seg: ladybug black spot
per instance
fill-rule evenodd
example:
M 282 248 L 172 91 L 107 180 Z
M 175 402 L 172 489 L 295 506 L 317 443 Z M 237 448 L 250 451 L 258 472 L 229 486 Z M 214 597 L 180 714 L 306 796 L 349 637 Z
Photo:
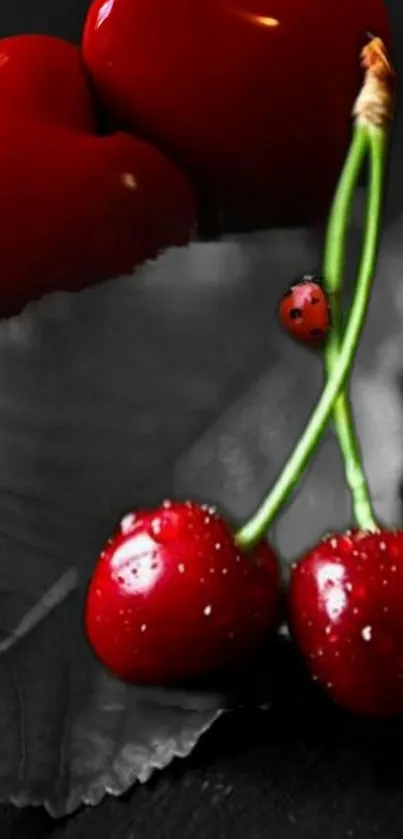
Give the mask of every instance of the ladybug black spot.
M 298 308 L 294 308 L 290 310 L 290 318 L 295 321 L 302 321 L 303 317 L 302 309 Z
M 318 297 L 312 296 L 311 299 L 311 304 L 316 304 L 320 303 L 320 299 Z
M 310 332 L 311 336 L 316 337 L 323 335 L 324 331 L 320 328 L 312 328 Z

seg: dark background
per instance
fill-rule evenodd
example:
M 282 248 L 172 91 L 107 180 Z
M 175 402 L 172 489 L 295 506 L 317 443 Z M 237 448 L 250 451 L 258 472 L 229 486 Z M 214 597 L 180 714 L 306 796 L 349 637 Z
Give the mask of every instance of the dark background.
M 318 364 L 288 345 L 272 320 L 269 329 L 264 311 L 273 311 L 280 292 L 295 274 L 311 268 L 318 259 L 317 244 L 303 230 L 238 237 L 219 245 L 195 245 L 188 254 L 171 254 L 147 274 L 152 289 L 163 279 L 154 325 L 164 352 L 154 353 L 144 322 L 150 300 L 141 298 L 127 315 L 127 282 L 89 292 L 70 302 L 56 295 L 8 324 L 0 334 L 3 358 L 0 376 L 1 479 L 0 492 L 0 533 L 10 537 L 24 525 L 24 541 L 49 548 L 61 541 L 72 551 L 75 544 L 68 512 L 73 510 L 80 540 L 87 515 L 104 519 L 112 496 L 117 506 L 126 502 L 136 476 L 135 498 L 156 498 L 168 482 L 182 491 L 208 495 L 213 485 L 227 507 L 242 516 L 262 490 L 261 452 L 275 473 L 303 422 L 319 380 Z M 403 738 L 399 729 L 369 727 L 348 718 L 312 695 L 294 669 L 272 711 L 239 711 L 217 722 L 192 754 L 119 800 L 108 798 L 96 809 L 84 809 L 71 818 L 57 823 L 40 810 L 0 808 L 1 839 L 88 839 L 197 839 L 258 838 L 289 839 L 361 839 L 402 837 L 403 829 Z M 399 117 L 395 131 L 386 221 L 377 285 L 353 383 L 353 393 L 365 461 L 379 517 L 388 522 L 401 521 L 401 483 L 403 475 L 403 293 L 403 154 L 401 150 L 403 119 Z M 300 495 L 295 500 L 277 527 L 277 542 L 286 558 L 317 537 L 319 528 L 346 523 L 348 516 L 336 446 L 329 435 Z M 0 36 L 29 32 L 48 32 L 77 42 L 88 3 L 84 0 L 4 0 L 0 7 Z M 389 0 L 395 41 L 395 60 L 403 68 L 403 8 L 400 0 Z M 39 416 L 39 403 L 49 391 L 64 413 L 65 425 L 45 411 Z M 56 492 L 59 505 L 54 532 L 44 527 L 49 497 Z M 175 369 L 176 389 L 165 392 L 162 359 Z M 35 347 L 29 368 L 15 352 L 15 345 Z M 149 383 L 138 395 L 127 390 L 128 376 Z M 71 358 L 71 342 L 85 353 L 87 370 Z M 26 385 L 40 369 L 41 393 Z M 122 368 L 122 354 L 131 342 L 133 355 Z M 243 362 L 234 361 L 234 343 Z M 141 348 L 142 368 L 135 366 Z M 352 259 L 357 243 L 352 235 Z M 101 480 L 108 469 L 108 486 Z M 23 508 L 14 501 L 25 497 Z

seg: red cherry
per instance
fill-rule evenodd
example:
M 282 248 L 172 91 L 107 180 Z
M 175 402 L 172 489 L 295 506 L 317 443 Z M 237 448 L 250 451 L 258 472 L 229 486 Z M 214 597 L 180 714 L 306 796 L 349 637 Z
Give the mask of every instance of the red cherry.
M 325 341 L 330 321 L 330 309 L 326 293 L 318 280 L 311 276 L 305 275 L 284 294 L 279 307 L 279 318 L 282 326 L 295 339 L 311 346 L 321 346 Z
M 228 525 L 214 509 L 191 502 L 166 502 L 159 508 L 132 516 L 109 543 L 99 559 L 89 586 L 85 612 L 85 622 L 88 639 L 101 662 L 119 677 L 130 682 L 156 684 L 187 680 L 213 671 L 236 668 L 247 656 L 256 651 L 276 624 L 280 599 L 280 580 L 277 560 L 268 544 L 260 544 L 249 557 L 238 550 Z
M 323 216 L 330 202 L 351 134 L 351 110 L 360 85 L 359 52 L 368 39 L 368 29 L 389 42 L 387 14 L 383 0 L 193 0 L 94 0 L 87 17 L 83 39 L 83 54 L 99 95 L 123 123 L 158 146 L 189 171 L 196 181 L 226 215 L 242 217 L 248 226 L 291 225 L 308 224 Z
M 0 101 L 2 116 L 0 144 L 0 180 L 3 211 L 0 229 L 0 315 L 17 313 L 29 301 L 57 289 L 75 291 L 93 283 L 130 272 L 137 264 L 157 255 L 168 246 L 186 244 L 195 225 L 195 205 L 192 191 L 186 179 L 176 167 L 150 146 L 124 133 L 103 137 L 96 136 L 91 99 L 79 49 L 58 39 L 44 36 L 19 36 L 0 41 Z
M 367 533 L 354 531 L 349 533 L 328 536 L 293 568 L 289 591 L 289 614 L 292 633 L 303 654 L 314 678 L 319 680 L 333 699 L 348 710 L 364 715 L 378 717 L 391 717 L 403 714 L 403 531 Z

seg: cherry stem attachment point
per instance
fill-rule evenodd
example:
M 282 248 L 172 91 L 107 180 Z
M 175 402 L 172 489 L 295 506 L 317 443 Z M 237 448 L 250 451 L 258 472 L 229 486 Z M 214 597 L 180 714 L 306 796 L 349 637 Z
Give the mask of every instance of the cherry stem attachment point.
M 332 282 L 338 284 L 344 266 L 346 238 L 354 189 L 367 151 L 369 155 L 370 169 L 363 244 L 354 297 L 341 345 L 337 340 L 337 333 L 329 355 L 329 376 L 318 402 L 298 442 L 272 490 L 253 516 L 237 533 L 235 539 L 240 548 L 250 549 L 265 536 L 272 523 L 290 495 L 315 451 L 332 413 L 337 398 L 348 380 L 368 308 L 377 258 L 381 222 L 388 130 L 393 110 L 393 94 L 390 83 L 393 72 L 380 39 L 375 38 L 363 51 L 362 56 L 366 74 L 363 86 L 355 103 L 354 112 L 356 119 L 353 138 L 335 197 L 336 210 L 332 212 L 330 222 L 335 234 L 334 251 L 327 251 L 325 260 L 328 267 L 330 257 L 336 261 L 327 277 L 329 292 L 333 293 Z M 361 464 L 350 419 L 348 401 L 346 414 L 346 400 L 343 396 L 337 411 L 343 410 L 343 436 L 348 422 L 348 439 L 343 441 L 348 447 L 349 457 L 354 454 L 354 464 Z M 376 527 L 371 508 L 367 509 L 365 505 L 357 511 L 368 526 Z M 352 484 L 355 479 L 352 466 L 350 478 Z

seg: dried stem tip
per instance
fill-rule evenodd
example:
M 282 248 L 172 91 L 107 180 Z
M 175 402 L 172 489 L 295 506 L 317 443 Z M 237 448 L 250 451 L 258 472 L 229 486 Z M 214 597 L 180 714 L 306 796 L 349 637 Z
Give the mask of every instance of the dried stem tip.
M 361 52 L 361 63 L 365 73 L 363 85 L 354 105 L 353 112 L 356 122 L 369 128 L 376 128 L 382 130 L 387 130 L 393 118 L 395 99 L 396 74 L 387 54 L 383 41 L 378 37 L 373 37 Z

